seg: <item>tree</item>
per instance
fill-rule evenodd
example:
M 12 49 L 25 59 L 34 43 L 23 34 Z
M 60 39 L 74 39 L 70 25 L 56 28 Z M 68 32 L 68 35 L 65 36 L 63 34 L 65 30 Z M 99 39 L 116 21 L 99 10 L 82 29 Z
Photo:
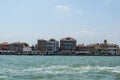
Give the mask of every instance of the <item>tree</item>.
M 23 44 L 25 47 L 29 47 L 29 44 L 25 42 L 23 42 Z
M 32 50 L 37 50 L 38 49 L 38 45 L 36 44 L 31 46 Z

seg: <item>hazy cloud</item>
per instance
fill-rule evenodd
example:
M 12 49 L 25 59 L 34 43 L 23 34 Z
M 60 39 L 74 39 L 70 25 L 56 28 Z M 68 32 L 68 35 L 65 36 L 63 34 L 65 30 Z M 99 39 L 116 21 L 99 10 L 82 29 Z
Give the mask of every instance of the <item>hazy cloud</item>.
M 80 31 L 76 33 L 77 35 L 84 36 L 93 36 L 94 34 L 95 33 L 91 31 L 87 31 L 83 30 L 85 31 Z
M 56 8 L 58 10 L 67 12 L 71 11 L 71 8 L 69 6 L 63 5 L 57 5 Z
M 80 31 L 71 33 L 67 33 L 67 34 L 63 36 L 67 36 L 70 35 L 68 36 L 79 37 L 88 37 L 95 36 L 95 32 L 91 31 L 84 30 Z

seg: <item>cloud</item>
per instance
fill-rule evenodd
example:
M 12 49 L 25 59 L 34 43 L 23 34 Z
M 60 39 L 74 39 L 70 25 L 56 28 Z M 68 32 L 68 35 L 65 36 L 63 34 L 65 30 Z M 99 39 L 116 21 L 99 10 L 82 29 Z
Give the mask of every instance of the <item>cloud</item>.
M 68 33 L 62 36 L 66 36 L 77 37 L 91 37 L 96 36 L 95 32 L 91 31 L 84 30 L 80 31 L 76 32 L 78 31 L 74 32 Z
M 77 35 L 84 36 L 93 36 L 95 33 L 91 31 L 87 31 L 83 30 L 85 31 L 80 31 L 76 33 Z
M 71 8 L 69 6 L 63 5 L 58 5 L 57 4 L 56 9 L 62 11 L 67 12 L 71 11 Z

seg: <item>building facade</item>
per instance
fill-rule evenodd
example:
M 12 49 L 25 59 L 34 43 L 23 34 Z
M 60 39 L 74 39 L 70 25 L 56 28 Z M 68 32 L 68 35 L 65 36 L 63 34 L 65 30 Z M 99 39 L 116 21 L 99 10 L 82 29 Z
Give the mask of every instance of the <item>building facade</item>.
M 41 39 L 39 39 L 38 42 L 38 49 L 41 53 L 45 54 L 43 53 L 46 53 L 47 49 L 46 50 L 47 44 L 47 40 Z
M 85 45 L 83 44 L 79 44 L 76 48 L 77 53 L 76 51 L 77 55 L 93 55 L 94 53 L 94 47 L 92 46 Z
M 116 44 L 111 43 L 107 43 L 107 40 L 104 40 L 104 43 L 100 44 L 101 49 L 101 53 L 105 54 L 108 55 L 106 54 L 111 55 L 117 55 L 119 51 L 119 46 Z
M 39 49 L 40 53 L 47 54 L 54 54 L 58 52 L 59 48 L 59 41 L 54 40 L 56 39 L 51 39 L 47 41 L 48 40 L 41 39 L 39 40 L 38 41 L 38 51 Z
M 107 40 L 104 40 L 104 43 L 100 43 L 89 45 L 94 47 L 94 55 L 118 55 L 119 53 L 119 46 L 116 44 L 111 43 L 107 43 Z
M 54 39 L 49 39 L 51 40 L 47 41 L 47 46 L 46 47 L 48 55 L 49 54 L 57 54 L 59 49 L 59 41 L 57 41 Z
M 9 50 L 9 43 L 8 42 L 4 42 L 0 44 L 0 50 Z
M 23 53 L 26 54 L 28 54 L 32 52 L 32 49 L 29 47 L 24 47 L 23 49 Z
M 15 51 L 17 55 L 17 53 L 23 53 L 24 52 L 24 48 L 27 47 L 29 46 L 27 46 L 23 43 L 19 42 L 15 42 L 10 44 L 9 45 L 9 50 L 11 51 Z
M 70 54 L 75 51 L 74 50 L 76 47 L 76 39 L 69 37 L 65 37 L 67 38 L 62 38 L 60 41 L 60 50 L 61 52 L 67 54 L 65 53 L 69 54 L 70 52 Z

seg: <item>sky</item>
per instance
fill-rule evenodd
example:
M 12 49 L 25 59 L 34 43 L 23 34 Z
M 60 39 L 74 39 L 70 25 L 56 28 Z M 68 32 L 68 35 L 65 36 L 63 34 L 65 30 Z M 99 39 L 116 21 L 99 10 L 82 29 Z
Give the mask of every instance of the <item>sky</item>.
M 12 42 L 26 42 L 30 44 L 30 45 L 35 44 L 36 44 L 38 39 L 44 39 L 48 40 L 51 38 L 56 38 L 54 39 L 59 40 L 62 38 L 69 36 L 74 38 L 77 39 L 77 44 L 81 44 L 82 43 L 86 44 L 99 43 L 103 42 L 104 39 L 106 39 L 111 43 L 115 43 L 119 45 L 120 45 L 120 0 L 0 0 L 0 42 L 4 42 L 6 41 L 11 43 Z

